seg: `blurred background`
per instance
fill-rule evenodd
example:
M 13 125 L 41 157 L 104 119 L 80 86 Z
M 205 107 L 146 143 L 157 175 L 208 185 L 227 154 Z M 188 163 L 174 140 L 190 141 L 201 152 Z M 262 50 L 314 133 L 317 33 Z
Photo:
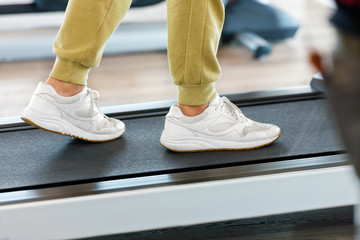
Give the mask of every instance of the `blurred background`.
M 216 82 L 219 94 L 225 94 L 284 88 L 308 85 L 315 72 L 308 59 L 309 49 L 313 47 L 325 54 L 331 50 L 335 40 L 333 29 L 327 21 L 332 11 L 332 2 L 325 0 L 271 0 L 260 3 L 276 8 L 287 14 L 299 27 L 294 32 L 294 36 L 278 39 L 271 39 L 271 49 L 266 49 L 259 55 L 249 49 L 253 47 L 246 42 L 247 37 L 254 35 L 247 35 L 241 39 L 237 36 L 224 36 L 218 53 L 218 57 L 223 70 L 222 78 Z M 169 74 L 166 50 L 166 3 L 163 2 L 148 6 L 131 8 L 122 23 L 109 41 L 99 68 L 92 70 L 88 84 L 90 88 L 98 90 L 101 96 L 99 104 L 104 106 L 171 99 L 175 99 L 178 95 Z M 18 116 L 27 104 L 38 82 L 46 80 L 54 62 L 54 56 L 52 52 L 52 43 L 61 24 L 63 17 L 63 11 L 20 13 L 29 11 L 24 9 L 33 4 L 33 0 L 0 0 L 0 117 Z M 242 24 L 246 25 L 261 20 L 262 13 L 250 13 L 251 20 Z M 237 26 L 239 22 L 234 21 L 225 23 L 229 26 Z M 261 38 L 259 45 L 264 45 Z M 230 14 L 236 10 L 229 10 Z

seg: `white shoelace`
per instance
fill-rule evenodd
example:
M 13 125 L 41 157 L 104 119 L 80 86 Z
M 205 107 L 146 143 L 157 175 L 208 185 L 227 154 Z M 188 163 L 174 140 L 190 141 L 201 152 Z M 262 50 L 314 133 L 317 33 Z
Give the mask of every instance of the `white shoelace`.
M 108 122 L 108 117 L 102 113 L 98 104 L 98 100 L 100 96 L 99 92 L 89 88 L 87 89 L 90 99 L 90 116 L 94 116 L 98 114 L 96 113 L 100 113 L 104 118 L 97 127 L 98 131 L 99 130 L 105 126 L 106 124 L 110 122 L 109 120 Z
M 246 118 L 239 108 L 234 104 L 227 98 L 226 97 L 222 97 L 222 102 L 220 106 L 221 111 L 224 111 L 231 115 L 235 120 L 239 120 L 241 121 L 239 122 L 246 123 L 250 120 L 247 118 Z

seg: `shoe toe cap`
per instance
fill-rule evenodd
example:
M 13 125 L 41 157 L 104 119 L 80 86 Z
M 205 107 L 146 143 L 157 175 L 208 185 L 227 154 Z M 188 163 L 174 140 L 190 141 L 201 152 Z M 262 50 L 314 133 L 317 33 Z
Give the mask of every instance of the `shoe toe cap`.
M 278 126 L 271 124 L 267 124 L 255 122 L 251 127 L 252 128 L 247 129 L 246 134 L 248 139 L 254 141 L 269 139 L 273 139 L 279 137 L 281 132 L 280 128 Z
M 113 126 L 116 131 L 123 131 L 125 128 L 125 124 L 121 121 L 120 120 L 111 118 L 111 120 L 110 120 Z
M 277 126 L 272 124 L 268 124 L 270 125 L 269 128 L 268 132 L 269 138 L 272 138 L 279 137 L 281 133 L 281 129 Z

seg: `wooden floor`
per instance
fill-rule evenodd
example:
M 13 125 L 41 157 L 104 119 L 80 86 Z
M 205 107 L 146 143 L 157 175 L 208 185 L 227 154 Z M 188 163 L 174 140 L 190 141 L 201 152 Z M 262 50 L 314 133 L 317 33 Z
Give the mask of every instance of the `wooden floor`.
M 217 83 L 217 91 L 221 94 L 290 87 L 308 84 L 314 72 L 308 61 L 308 51 L 309 43 L 324 52 L 329 51 L 334 40 L 333 30 L 329 25 L 327 19 L 331 9 L 313 0 L 294 0 L 290 1 L 280 0 L 273 0 L 272 2 L 292 15 L 302 24 L 295 38 L 274 45 L 274 52 L 268 57 L 262 60 L 254 60 L 251 55 L 246 49 L 237 47 L 224 47 L 219 50 L 218 57 L 223 69 L 222 77 Z M 165 52 L 145 52 L 139 53 L 104 57 L 101 63 L 101 67 L 93 70 L 88 83 L 90 87 L 99 91 L 101 95 L 100 104 L 102 106 L 176 98 L 177 94 L 176 89 L 172 83 L 168 69 L 167 57 Z M 54 60 L 45 60 L 43 61 L 36 61 L 5 63 L 0 63 L 0 94 L 2 101 L 0 101 L 0 117 L 18 116 L 26 105 L 32 93 L 38 82 L 46 79 Z M 23 32 L 17 30 L 20 37 Z

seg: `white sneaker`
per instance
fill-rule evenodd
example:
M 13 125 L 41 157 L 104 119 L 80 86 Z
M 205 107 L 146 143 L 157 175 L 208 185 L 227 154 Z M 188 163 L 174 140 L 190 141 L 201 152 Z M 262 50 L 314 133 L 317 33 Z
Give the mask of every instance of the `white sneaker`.
M 86 87 L 79 93 L 70 97 L 63 97 L 57 94 L 54 88 L 48 84 L 40 82 L 37 87 L 31 99 L 29 104 L 24 110 L 21 117 L 24 121 L 37 127 L 48 131 L 73 137 L 92 142 L 101 142 L 113 140 L 120 137 L 124 133 L 125 129 L 124 123 L 117 119 L 109 118 L 102 113 L 97 103 L 99 96 L 98 92 L 92 90 Z
M 199 115 L 192 117 L 185 116 L 176 104 L 171 107 L 169 112 L 166 117 L 165 123 L 165 127 L 160 140 L 161 144 L 167 149 L 178 152 L 206 151 L 221 150 L 246 150 L 258 148 L 268 145 L 272 143 L 279 138 L 281 132 L 279 127 L 271 124 L 264 124 L 253 121 L 245 117 L 238 107 L 233 104 L 225 97 L 220 98 L 218 95 L 209 105 L 205 111 Z

